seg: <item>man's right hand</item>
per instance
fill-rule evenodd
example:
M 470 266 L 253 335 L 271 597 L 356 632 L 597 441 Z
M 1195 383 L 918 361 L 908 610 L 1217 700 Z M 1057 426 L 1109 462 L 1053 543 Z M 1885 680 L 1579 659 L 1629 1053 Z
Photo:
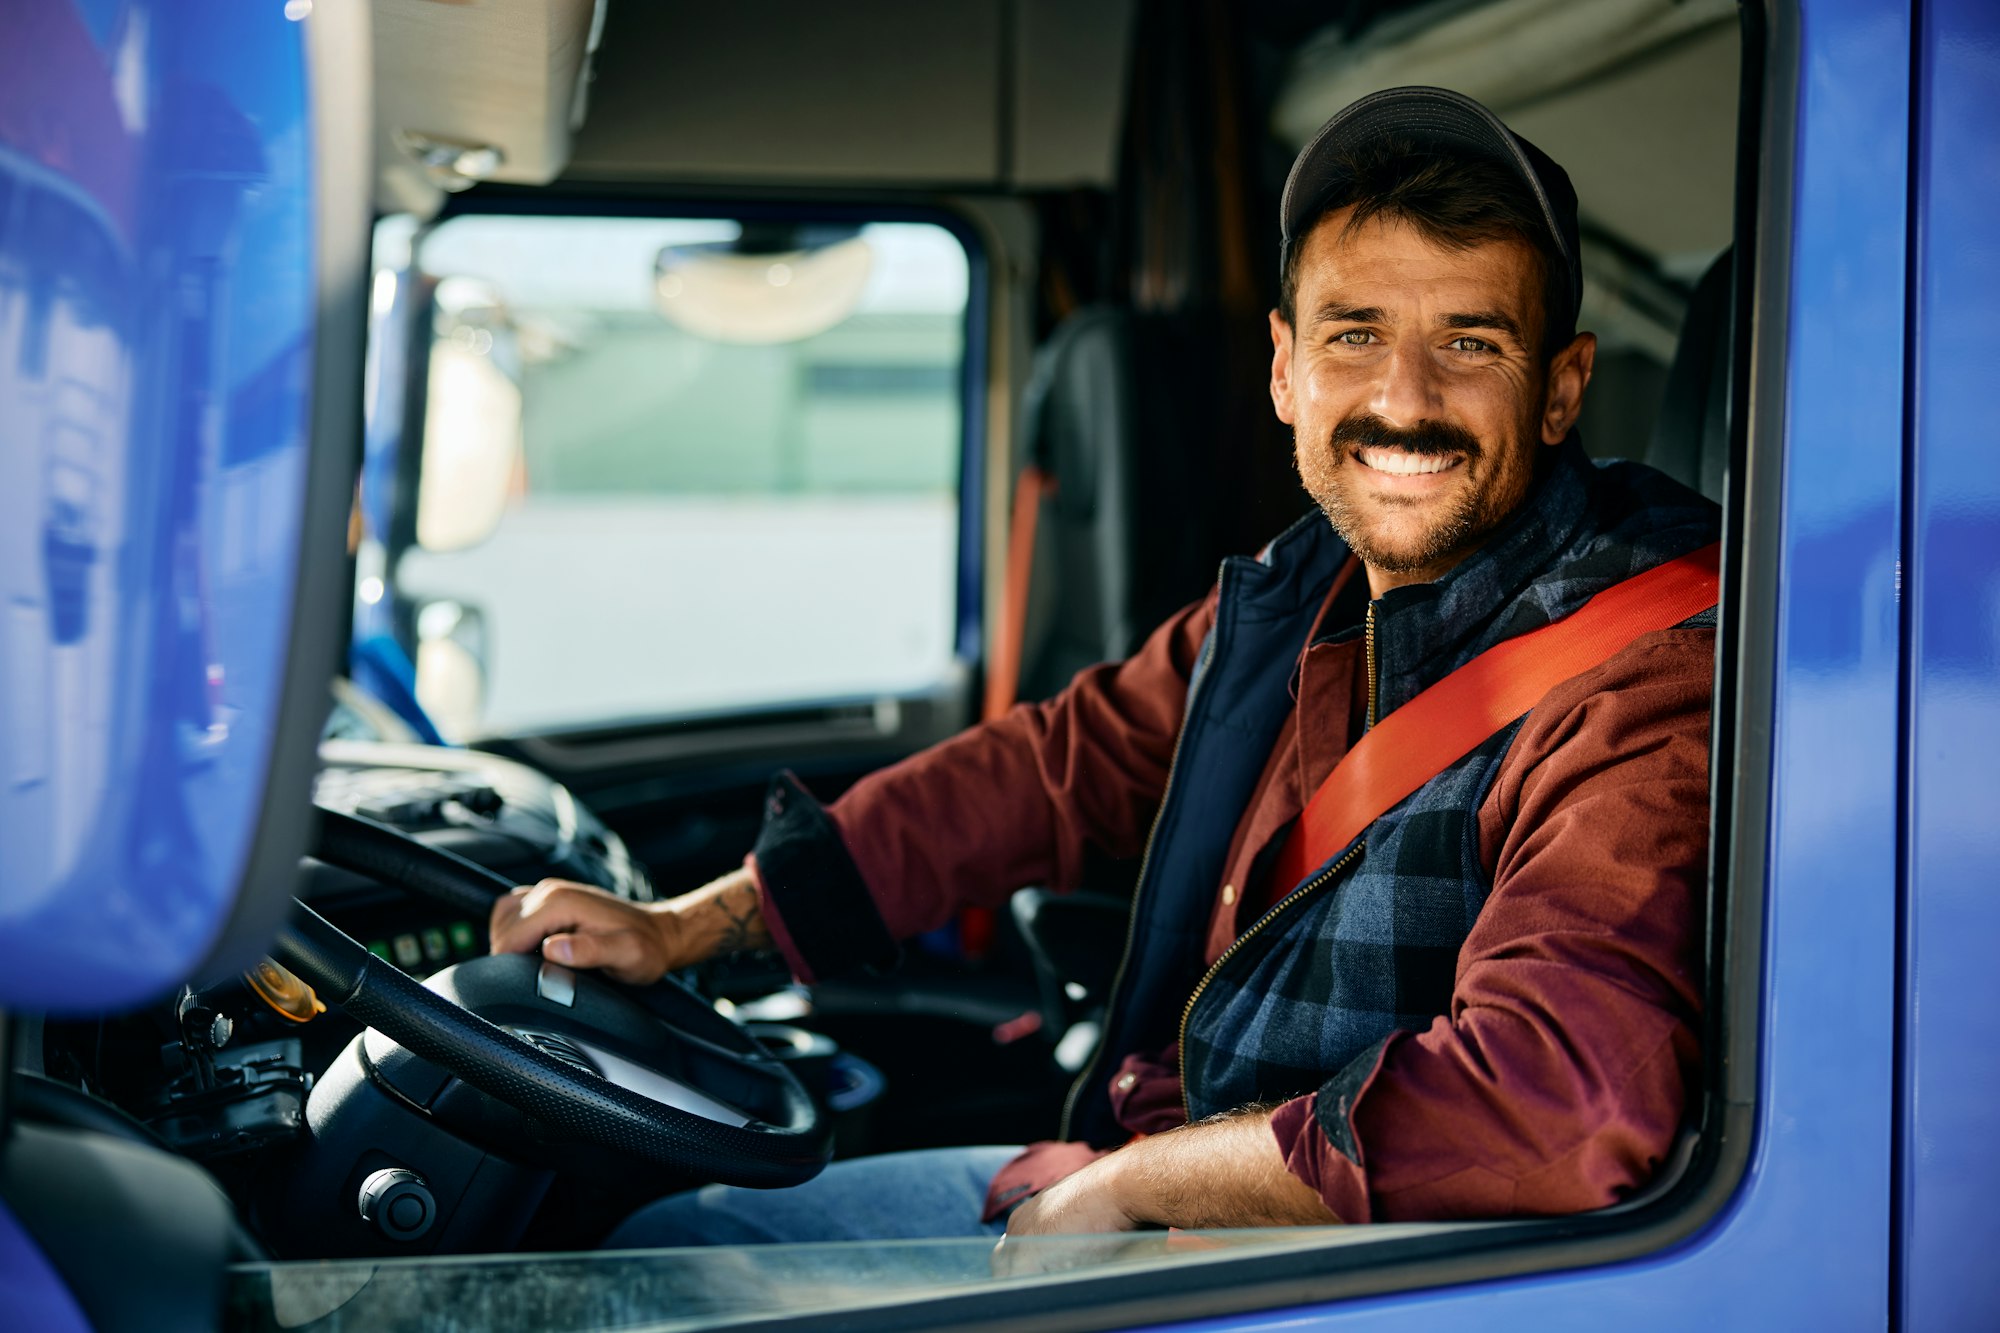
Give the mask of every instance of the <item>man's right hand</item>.
M 520 887 L 494 902 L 489 927 L 491 952 L 529 953 L 539 946 L 549 960 L 570 966 L 601 970 L 614 980 L 639 986 L 653 983 L 668 971 L 695 965 L 721 953 L 770 947 L 771 937 L 762 920 L 754 877 L 747 868 L 727 874 L 703 888 L 667 901 L 643 904 L 627 901 L 589 885 L 548 878 L 531 887 Z

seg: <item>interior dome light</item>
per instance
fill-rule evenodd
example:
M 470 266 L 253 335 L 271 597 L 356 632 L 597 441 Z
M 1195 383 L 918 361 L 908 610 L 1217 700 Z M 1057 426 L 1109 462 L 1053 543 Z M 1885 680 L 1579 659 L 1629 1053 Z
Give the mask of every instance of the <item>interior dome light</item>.
M 847 319 L 857 309 L 873 268 L 874 255 L 868 240 L 854 235 L 819 247 L 747 254 L 735 243 L 675 245 L 660 250 L 655 261 L 654 303 L 665 318 L 687 331 L 715 341 L 751 344 L 794 342 L 825 331 Z

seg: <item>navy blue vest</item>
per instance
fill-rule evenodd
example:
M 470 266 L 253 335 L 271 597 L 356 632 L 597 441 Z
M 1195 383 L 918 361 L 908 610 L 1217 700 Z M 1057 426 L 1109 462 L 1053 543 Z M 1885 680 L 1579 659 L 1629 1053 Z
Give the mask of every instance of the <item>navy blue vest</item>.
M 1520 724 L 1506 728 L 1390 810 L 1249 930 L 1212 970 L 1203 967 L 1206 932 L 1230 841 L 1292 703 L 1288 685 L 1301 648 L 1347 549 L 1316 511 L 1294 525 L 1255 559 L 1231 558 L 1222 567 L 1216 621 L 1193 675 L 1176 757 L 1135 894 L 1130 941 L 1108 1008 L 1100 1052 L 1072 1090 L 1064 1135 L 1106 1145 L 1122 1140 L 1105 1088 L 1105 1057 L 1160 1050 L 1183 1038 L 1183 1082 L 1192 1118 L 1359 1079 L 1381 1041 L 1397 1029 L 1420 1029 L 1448 1008 L 1458 952 L 1490 890 L 1478 853 L 1476 813 Z M 1379 709 L 1388 712 L 1494 644 L 1567 615 L 1601 589 L 1715 540 L 1719 517 L 1715 505 L 1651 469 L 1628 463 L 1593 465 L 1574 442 L 1562 447 L 1526 503 L 1480 550 L 1437 582 L 1392 590 L 1375 602 Z

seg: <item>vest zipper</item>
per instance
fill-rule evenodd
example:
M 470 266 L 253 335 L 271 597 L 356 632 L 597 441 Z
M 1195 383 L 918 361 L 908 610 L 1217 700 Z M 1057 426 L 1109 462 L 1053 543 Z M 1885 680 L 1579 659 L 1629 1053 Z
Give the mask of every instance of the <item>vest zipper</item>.
M 1187 1082 L 1186 1045 L 1187 1027 L 1195 1007 L 1209 985 L 1250 939 L 1297 903 L 1311 896 L 1336 877 L 1365 852 L 1366 843 L 1357 844 L 1319 875 L 1286 895 L 1231 944 L 1202 977 L 1185 1006 L 1180 1024 L 1178 1046 L 1182 1077 L 1184 1114 L 1191 1123 L 1193 1117 Z
M 1367 675 L 1367 699 L 1364 730 L 1371 728 L 1377 722 L 1377 677 L 1378 669 L 1376 647 L 1375 609 L 1372 599 L 1366 608 L 1365 629 L 1365 667 Z

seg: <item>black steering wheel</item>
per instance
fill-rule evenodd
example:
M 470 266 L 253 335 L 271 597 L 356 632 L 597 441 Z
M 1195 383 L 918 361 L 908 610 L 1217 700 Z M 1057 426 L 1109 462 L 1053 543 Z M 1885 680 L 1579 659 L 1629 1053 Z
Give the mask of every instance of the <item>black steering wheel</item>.
M 634 1179 L 635 1175 L 760 1187 L 784 1187 L 813 1178 L 831 1156 L 831 1126 L 796 1077 L 741 1028 L 676 981 L 636 989 L 524 955 L 497 955 L 459 963 L 420 983 L 379 958 L 306 906 L 298 902 L 273 954 L 331 1004 L 368 1028 L 363 1052 L 375 1078 L 450 1131 L 513 1160 Z M 369 820 L 322 808 L 313 857 L 424 896 L 481 919 L 512 883 L 475 863 Z

